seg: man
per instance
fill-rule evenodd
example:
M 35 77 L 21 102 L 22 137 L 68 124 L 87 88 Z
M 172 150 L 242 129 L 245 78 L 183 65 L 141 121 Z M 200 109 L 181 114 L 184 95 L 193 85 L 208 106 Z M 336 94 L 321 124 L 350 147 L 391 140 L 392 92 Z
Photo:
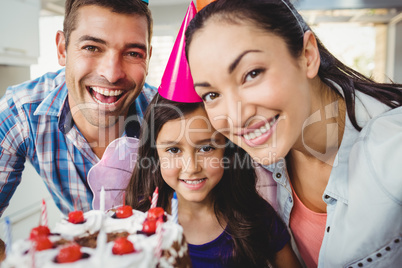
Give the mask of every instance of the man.
M 48 73 L 38 79 L 8 88 L 0 103 L 0 214 L 3 213 L 19 183 L 26 158 L 30 161 L 43 179 L 56 204 L 64 214 L 75 209 L 86 211 L 92 209 L 93 194 L 87 180 L 88 171 L 100 161 L 108 145 L 117 138 L 127 136 L 136 137 L 138 132 L 143 113 L 156 90 L 145 83 L 151 51 L 152 19 L 146 0 L 66 0 L 64 27 L 63 32 L 57 32 L 56 39 L 59 64 L 66 68 L 54 73 Z

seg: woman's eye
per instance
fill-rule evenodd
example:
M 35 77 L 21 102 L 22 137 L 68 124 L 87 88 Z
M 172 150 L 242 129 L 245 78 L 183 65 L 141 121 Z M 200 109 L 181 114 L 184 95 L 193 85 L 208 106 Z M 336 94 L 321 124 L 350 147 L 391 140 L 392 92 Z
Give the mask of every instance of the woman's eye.
M 204 102 L 209 102 L 217 98 L 218 96 L 219 98 L 219 94 L 211 92 L 208 93 L 203 95 L 202 98 Z
M 180 152 L 180 149 L 176 147 L 172 147 L 167 149 L 166 150 L 166 151 L 172 153 L 172 154 L 176 154 Z
M 263 70 L 259 69 L 255 70 L 253 70 L 248 73 L 247 74 L 245 77 L 244 82 L 247 82 L 252 80 L 257 77 L 257 76 L 263 72 Z
M 209 146 L 204 146 L 200 148 L 200 152 L 209 152 L 215 149 L 214 148 L 214 147 L 207 145 Z

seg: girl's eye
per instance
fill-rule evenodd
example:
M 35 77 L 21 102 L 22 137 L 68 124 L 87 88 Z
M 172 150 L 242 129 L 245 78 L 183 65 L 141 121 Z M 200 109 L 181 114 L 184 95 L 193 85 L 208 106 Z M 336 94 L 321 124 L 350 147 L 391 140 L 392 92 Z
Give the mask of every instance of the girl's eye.
M 208 102 L 212 101 L 218 97 L 219 97 L 219 94 L 218 93 L 211 92 L 204 94 L 202 97 L 202 98 L 204 102 Z
M 96 52 L 100 50 L 96 47 L 94 46 L 85 46 L 84 49 L 90 52 Z
M 166 151 L 172 153 L 172 154 L 176 154 L 180 152 L 180 149 L 176 147 L 172 147 L 167 149 L 166 150 Z
M 246 74 L 244 81 L 245 82 L 251 81 L 252 80 L 262 73 L 264 71 L 261 69 L 255 69 L 257 70 L 253 70 Z
M 200 148 L 200 152 L 209 152 L 215 149 L 214 148 L 214 147 L 207 145 L 209 146 L 204 146 Z

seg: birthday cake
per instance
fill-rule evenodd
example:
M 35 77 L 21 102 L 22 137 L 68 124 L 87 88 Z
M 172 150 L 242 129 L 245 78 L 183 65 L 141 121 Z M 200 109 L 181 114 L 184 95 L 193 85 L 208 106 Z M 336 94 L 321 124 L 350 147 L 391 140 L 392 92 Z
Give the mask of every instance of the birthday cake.
M 62 219 L 51 231 L 45 226 L 40 226 L 33 228 L 29 238 L 14 242 L 12 247 L 1 267 L 7 268 L 14 267 L 39 267 L 44 268 L 59 267 L 84 268 L 93 267 L 147 267 L 191 267 L 191 263 L 186 242 L 183 235 L 183 230 L 181 226 L 172 221 L 172 217 L 164 212 L 162 208 L 157 207 L 151 209 L 146 213 L 131 209 L 131 206 L 122 206 L 116 209 L 112 209 L 105 212 L 94 210 L 84 213 L 76 211 L 70 213 L 68 219 Z

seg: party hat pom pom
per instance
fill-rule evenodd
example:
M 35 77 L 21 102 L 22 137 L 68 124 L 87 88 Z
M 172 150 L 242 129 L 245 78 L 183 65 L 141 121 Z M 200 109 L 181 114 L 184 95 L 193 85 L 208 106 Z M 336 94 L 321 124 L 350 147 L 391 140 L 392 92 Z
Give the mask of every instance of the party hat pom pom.
M 197 11 L 199 11 L 203 8 L 210 3 L 216 1 L 214 0 L 196 0 Z

